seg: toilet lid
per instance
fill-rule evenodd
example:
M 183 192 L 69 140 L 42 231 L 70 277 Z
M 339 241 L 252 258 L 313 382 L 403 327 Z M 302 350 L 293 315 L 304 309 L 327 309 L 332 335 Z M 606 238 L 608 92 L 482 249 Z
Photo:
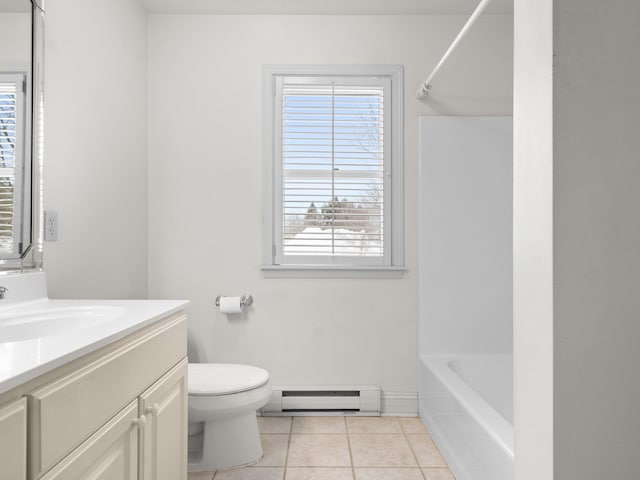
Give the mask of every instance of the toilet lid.
M 190 395 L 223 395 L 242 392 L 260 387 L 266 384 L 269 379 L 268 371 L 257 367 L 237 364 L 217 364 L 211 363 L 191 364 L 188 365 L 188 390 Z

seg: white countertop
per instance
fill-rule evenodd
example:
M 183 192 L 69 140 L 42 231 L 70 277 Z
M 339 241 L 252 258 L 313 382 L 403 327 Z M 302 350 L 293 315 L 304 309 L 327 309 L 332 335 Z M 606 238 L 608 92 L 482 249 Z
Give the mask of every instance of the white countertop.
M 35 299 L 20 298 L 20 302 L 10 301 L 0 308 L 0 322 L 32 311 L 43 312 L 64 309 L 106 307 L 117 307 L 119 312 L 116 318 L 84 328 L 61 332 L 38 337 L 36 331 L 33 338 L 17 341 L 4 341 L 0 337 L 0 394 L 10 390 L 26 382 L 140 329 L 168 315 L 185 309 L 190 302 L 181 300 L 54 300 L 40 297 Z M 0 285 L 10 284 L 6 277 L 0 277 Z M 9 296 L 13 290 L 9 287 Z
M 3 393 L 21 384 L 123 337 L 168 315 L 184 309 L 190 302 L 170 300 L 54 300 L 47 299 L 30 303 L 23 308 L 40 310 L 74 307 L 95 306 L 114 306 L 123 308 L 122 316 L 104 323 L 79 330 L 20 341 L 4 342 L 0 338 L 0 393 Z M 14 311 L 19 314 L 23 307 L 17 307 Z

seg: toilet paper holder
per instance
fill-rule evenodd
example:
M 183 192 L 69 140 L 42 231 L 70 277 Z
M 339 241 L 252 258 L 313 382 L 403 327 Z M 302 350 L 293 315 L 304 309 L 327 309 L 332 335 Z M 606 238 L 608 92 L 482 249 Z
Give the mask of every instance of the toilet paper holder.
M 250 294 L 243 294 L 240 299 L 240 303 L 241 307 L 247 307 L 252 305 L 253 301 L 253 296 Z M 216 297 L 215 301 L 215 305 L 216 307 L 220 307 L 220 299 L 224 297 L 225 296 L 221 294 Z

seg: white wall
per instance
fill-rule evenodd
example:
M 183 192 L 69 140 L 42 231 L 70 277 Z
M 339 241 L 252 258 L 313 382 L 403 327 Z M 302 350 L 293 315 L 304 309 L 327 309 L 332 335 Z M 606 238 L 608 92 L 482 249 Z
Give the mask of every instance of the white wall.
M 30 69 L 31 49 L 30 51 L 31 39 L 31 15 L 28 13 L 12 13 L 0 12 L 0 71 L 8 67 L 26 67 Z
M 554 412 L 555 478 L 561 480 L 610 478 L 623 479 L 640 478 L 640 463 L 638 459 L 638 433 L 640 429 L 640 377 L 637 372 L 640 361 L 640 188 L 638 182 L 640 178 L 640 92 L 640 30 L 637 23 L 640 18 L 640 3 L 622 0 L 603 3 L 595 0 L 554 0 L 554 198 Z
M 56 0 L 46 3 L 45 53 L 45 209 L 57 210 L 59 217 L 59 239 L 57 243 L 45 242 L 44 263 L 51 297 L 99 298 L 112 297 L 145 297 L 147 292 L 147 181 L 146 144 L 146 14 L 138 4 L 129 0 L 93 0 L 86 2 Z
M 512 254 L 512 205 L 513 173 L 512 117 L 493 117 L 425 116 L 420 119 L 420 282 L 419 295 L 420 317 L 420 354 L 483 353 L 513 353 Z
M 433 98 L 423 103 L 414 98 L 415 87 L 428 75 L 467 17 L 387 16 L 180 16 L 152 15 L 149 19 L 149 287 L 151 297 L 190 297 L 191 356 L 203 361 L 247 362 L 268 368 L 276 385 L 363 383 L 378 383 L 385 392 L 417 392 L 418 138 L 418 116 L 424 114 L 511 114 L 512 17 L 487 15 L 480 20 L 434 82 Z M 261 273 L 262 164 L 261 65 L 285 63 L 362 63 L 401 64 L 405 65 L 405 229 L 407 274 L 401 279 L 264 279 Z M 238 295 L 252 292 L 256 304 L 244 318 L 229 320 L 212 306 L 216 294 Z

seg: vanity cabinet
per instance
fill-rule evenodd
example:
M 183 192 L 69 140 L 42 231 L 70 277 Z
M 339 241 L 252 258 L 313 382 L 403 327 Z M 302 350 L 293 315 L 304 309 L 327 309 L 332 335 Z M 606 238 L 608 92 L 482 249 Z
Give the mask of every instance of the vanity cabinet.
M 5 405 L 0 406 L 0 478 L 4 479 L 19 480 L 26 480 L 27 456 L 27 419 L 26 398 L 21 398 Z
M 139 397 L 139 414 L 145 416 L 145 425 L 141 432 L 142 457 L 141 461 L 140 480 L 178 480 L 185 479 L 187 474 L 187 426 L 186 417 L 188 396 L 187 387 L 187 363 L 186 358 Z
M 40 479 L 45 480 L 99 479 L 104 480 L 136 480 L 138 472 L 138 438 L 139 432 L 136 426 L 138 422 L 138 406 L 136 400 L 130 404 L 92 436 L 66 457 Z
M 186 406 L 186 360 L 181 362 L 139 397 L 128 405 L 117 415 L 43 476 L 40 480 L 76 480 L 90 478 L 104 480 L 164 480 L 180 480 L 186 476 L 186 434 L 184 418 Z
M 21 398 L 0 409 L 0 478 L 10 480 L 84 480 L 90 478 L 105 480 L 187 480 L 187 401 L 186 316 L 178 312 L 98 350 L 66 364 L 21 388 Z M 24 462 L 28 473 L 14 474 L 7 466 L 6 461 Z M 22 439 L 23 451 L 19 449 L 18 437 Z M 9 439 L 5 447 L 5 431 Z

